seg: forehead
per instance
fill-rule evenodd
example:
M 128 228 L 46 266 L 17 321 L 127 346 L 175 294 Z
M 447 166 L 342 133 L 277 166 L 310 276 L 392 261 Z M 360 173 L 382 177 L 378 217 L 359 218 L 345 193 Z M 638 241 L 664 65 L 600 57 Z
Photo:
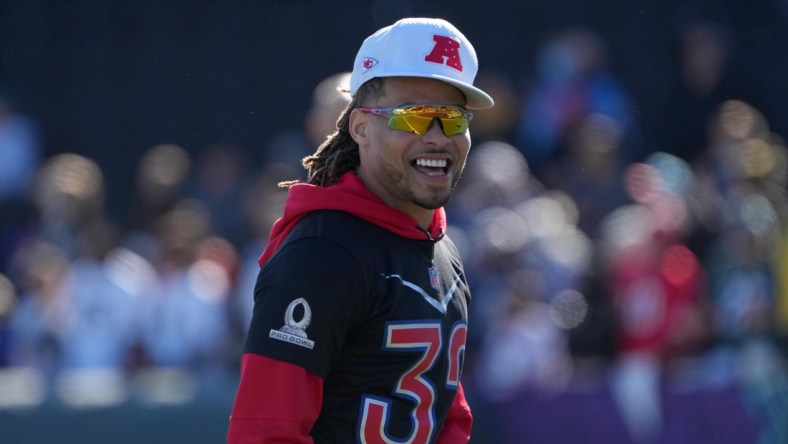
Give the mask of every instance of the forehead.
M 378 101 L 378 105 L 383 106 L 396 106 L 405 104 L 420 103 L 425 103 L 442 104 L 464 106 L 466 102 L 465 98 L 460 90 L 448 84 L 438 80 L 425 78 L 409 77 L 390 77 L 385 79 L 384 83 L 383 94 Z

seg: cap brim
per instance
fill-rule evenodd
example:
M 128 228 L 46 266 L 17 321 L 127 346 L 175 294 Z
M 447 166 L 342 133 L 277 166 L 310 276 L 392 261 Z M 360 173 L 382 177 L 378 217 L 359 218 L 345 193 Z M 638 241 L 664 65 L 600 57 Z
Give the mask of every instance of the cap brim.
M 480 89 L 468 84 L 462 83 L 449 78 L 442 78 L 438 76 L 433 76 L 436 78 L 454 86 L 461 90 L 466 97 L 466 107 L 469 109 L 482 109 L 491 108 L 494 104 L 493 98 Z

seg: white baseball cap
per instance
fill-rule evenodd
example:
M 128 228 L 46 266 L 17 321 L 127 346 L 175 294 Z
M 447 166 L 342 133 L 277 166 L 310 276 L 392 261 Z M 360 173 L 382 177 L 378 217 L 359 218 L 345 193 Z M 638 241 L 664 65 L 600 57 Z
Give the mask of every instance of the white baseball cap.
M 405 18 L 379 30 L 365 40 L 356 56 L 350 80 L 350 95 L 355 95 L 361 85 L 372 78 L 397 76 L 433 78 L 454 86 L 465 94 L 468 109 L 481 109 L 493 107 L 494 101 L 488 94 L 472 85 L 478 71 L 478 61 L 474 48 L 464 35 L 450 23 L 442 19 L 422 18 Z

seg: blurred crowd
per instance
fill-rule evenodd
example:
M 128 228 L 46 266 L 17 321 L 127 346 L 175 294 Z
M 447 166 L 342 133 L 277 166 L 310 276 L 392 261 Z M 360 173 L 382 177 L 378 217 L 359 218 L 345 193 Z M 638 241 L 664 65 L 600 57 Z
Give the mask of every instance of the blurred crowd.
M 482 71 L 477 83 L 497 100 L 494 109 L 476 112 L 472 125 L 473 146 L 464 177 L 447 209 L 450 235 L 462 252 L 473 296 L 464 383 L 477 417 L 477 433 L 493 442 L 572 442 L 572 420 L 562 420 L 565 429 L 538 430 L 542 413 L 559 401 L 597 400 L 579 414 L 615 416 L 617 421 L 588 442 L 788 442 L 788 194 L 788 159 L 785 140 L 770 130 L 768 117 L 747 101 L 717 94 L 725 69 L 724 36 L 705 23 L 687 28 L 683 42 L 680 102 L 665 112 L 664 150 L 644 141 L 637 105 L 611 67 L 603 40 L 588 30 L 568 29 L 543 43 L 528 81 L 521 85 L 504 72 Z M 136 165 L 134 197 L 120 218 L 107 215 L 105 175 L 110 174 L 89 158 L 69 151 L 44 158 L 37 122 L 0 97 L 0 409 L 32 405 L 54 392 L 73 405 L 122 400 L 127 382 L 155 376 L 168 383 L 179 373 L 205 380 L 235 377 L 251 308 L 257 261 L 287 191 L 276 183 L 304 176 L 299 161 L 325 138 L 349 97 L 337 88 L 347 82 L 347 73 L 338 73 L 319 85 L 301 131 L 283 134 L 268 143 L 264 165 L 251 165 L 244 147 L 225 144 L 189 150 L 167 142 L 147 149 Z M 705 407 L 722 424 L 678 418 L 666 405 L 687 394 L 709 394 L 711 401 L 692 408 L 694 416 Z M 596 432 L 578 425 L 587 438 Z

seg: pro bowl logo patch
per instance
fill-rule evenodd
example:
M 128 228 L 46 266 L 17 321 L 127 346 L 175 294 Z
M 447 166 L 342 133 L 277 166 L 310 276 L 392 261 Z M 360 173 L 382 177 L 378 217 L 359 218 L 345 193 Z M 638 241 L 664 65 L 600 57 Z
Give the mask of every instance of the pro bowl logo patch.
M 285 315 L 285 324 L 279 330 L 271 329 L 269 333 L 270 338 L 286 342 L 306 348 L 313 349 L 315 343 L 307 337 L 306 331 L 311 321 L 311 309 L 305 298 L 298 298 L 290 303 L 287 308 Z M 295 311 L 298 306 L 303 306 L 303 314 L 300 320 L 295 321 Z
M 361 60 L 362 73 L 366 72 L 378 64 L 377 60 L 371 57 L 366 57 Z

